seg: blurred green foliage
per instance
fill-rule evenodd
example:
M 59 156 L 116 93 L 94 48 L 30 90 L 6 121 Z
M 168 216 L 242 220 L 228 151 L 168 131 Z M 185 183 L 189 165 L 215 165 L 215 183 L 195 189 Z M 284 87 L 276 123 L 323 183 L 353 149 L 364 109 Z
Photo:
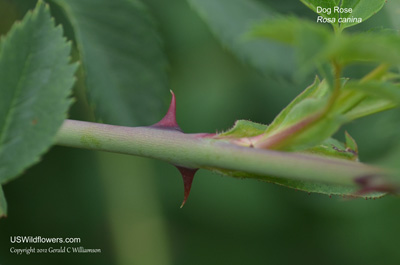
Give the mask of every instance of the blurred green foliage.
M 394 264 L 400 263 L 400 254 L 397 249 L 397 241 L 400 236 L 398 198 L 390 197 L 372 201 L 346 199 L 308 194 L 261 182 L 222 177 L 201 170 L 195 178 L 190 199 L 183 209 L 179 208 L 183 193 L 181 180 L 176 168 L 162 162 L 139 158 L 59 147 L 55 147 L 43 157 L 43 161 L 29 170 L 19 179 L 6 185 L 4 190 L 9 202 L 9 217 L 0 221 L 0 264 L 175 264 L 179 265 L 196 264 Z M 238 119 L 247 119 L 265 124 L 270 122 L 313 78 L 300 82 L 271 79 L 259 74 L 236 58 L 221 45 L 206 25 L 186 2 L 181 0 L 144 0 L 156 21 L 164 41 L 164 47 L 170 64 L 169 69 L 170 84 L 177 97 L 177 119 L 184 132 L 211 132 L 226 130 Z M 400 154 L 399 135 L 400 126 L 399 109 L 356 120 L 344 128 L 357 140 L 361 161 L 375 163 L 397 163 Z M 94 255 L 50 254 L 19 256 L 9 253 L 10 236 L 37 235 L 52 237 L 80 237 L 85 248 L 101 248 L 103 253 Z M 0 0 L 0 34 L 6 33 L 15 19 L 20 19 L 29 7 L 34 6 L 35 0 Z M 313 19 L 316 15 L 298 2 L 265 0 L 261 1 L 282 13 L 292 13 Z M 354 30 L 391 25 L 388 14 L 394 10 L 392 0 L 382 11 L 363 24 L 356 26 Z M 71 108 L 70 117 L 76 119 L 90 119 L 89 108 L 80 101 Z M 347 70 L 355 75 L 366 70 L 355 67 Z M 343 130 L 336 135 L 343 139 Z M 78 96 L 80 87 L 78 82 L 76 89 Z M 393 24 L 397 30 L 400 25 Z
M 139 1 L 79 0 L 75 1 L 53 0 L 49 2 L 57 12 L 58 16 L 64 18 L 60 22 L 68 21 L 74 36 L 74 40 L 79 51 L 84 88 L 88 95 L 88 100 L 95 113 L 96 119 L 111 124 L 134 126 L 140 124 L 147 124 L 161 112 L 162 100 L 168 93 L 166 70 L 167 66 L 166 60 L 161 47 L 161 40 L 155 29 L 155 23 L 144 5 Z
M 56 27 L 52 19 L 49 8 L 44 5 L 39 5 L 34 12 L 29 13 L 18 26 L 12 28 L 5 39 L 1 40 L 0 81 L 1 94 L 0 103 L 0 122 L 1 126 L 0 139 L 0 183 L 5 184 L 20 174 L 29 166 L 39 161 L 41 155 L 53 144 L 55 136 L 65 119 L 69 108 L 73 100 L 69 96 L 75 80 L 74 74 L 77 68 L 77 64 L 69 64 L 69 58 L 71 50 L 71 45 L 67 43 L 63 37 L 62 27 Z

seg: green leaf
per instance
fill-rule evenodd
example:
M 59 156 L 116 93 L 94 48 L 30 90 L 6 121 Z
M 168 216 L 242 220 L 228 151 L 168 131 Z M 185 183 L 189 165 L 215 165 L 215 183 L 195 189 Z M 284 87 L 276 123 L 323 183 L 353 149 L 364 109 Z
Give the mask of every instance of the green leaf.
M 328 138 L 320 144 L 318 145 L 305 150 L 303 152 L 307 153 L 316 154 L 315 155 L 339 158 L 350 160 L 355 160 L 355 162 L 358 158 L 356 152 L 347 149 L 345 145 L 339 141 L 333 138 Z
M 283 17 L 281 18 L 264 20 L 263 22 L 254 26 L 248 34 L 253 37 L 269 39 L 289 45 L 293 46 L 296 54 L 298 78 L 305 76 L 310 72 L 315 69 L 316 64 L 321 64 L 321 60 L 319 57 L 321 53 L 326 53 L 325 50 L 330 44 L 332 42 L 333 36 L 332 32 L 325 27 L 312 22 L 292 17 Z
M 301 27 L 299 24 L 300 20 L 290 17 L 282 17 L 280 18 L 274 18 L 265 20 L 259 23 L 254 25 L 254 26 L 251 30 L 249 35 L 255 37 L 268 38 L 272 40 L 286 44 L 293 45 L 297 42 L 297 38 L 298 36 L 297 32 Z
M 331 96 L 331 91 L 325 79 L 321 82 L 317 77 L 312 85 L 307 88 L 288 105 L 274 120 L 268 127 L 263 136 L 254 141 L 255 146 L 261 148 L 274 149 L 290 151 L 296 151 L 310 148 L 320 144 L 335 133 L 343 123 L 349 121 L 337 111 L 327 111 L 327 106 Z M 347 80 L 343 79 L 344 84 Z
M 358 153 L 358 146 L 356 142 L 350 134 L 346 131 L 345 133 L 346 143 L 346 148 L 350 148 L 352 150 L 356 153 Z
M 64 40 L 61 26 L 55 27 L 48 8 L 40 0 L 34 11 L 28 13 L 20 23 L 15 24 L 7 35 L 0 43 L 0 183 L 5 183 L 20 174 L 26 168 L 39 161 L 39 157 L 54 143 L 56 133 L 66 117 L 67 111 L 72 101 L 69 97 L 74 81 L 74 73 L 77 65 L 69 65 L 70 45 Z
M 368 97 L 363 97 L 363 100 L 353 107 L 348 111 L 344 114 L 349 121 L 353 120 L 373 114 L 394 108 L 398 105 L 397 104 L 390 100 L 374 97 L 376 96 L 366 96 Z
M 328 31 L 325 27 L 317 26 L 304 23 L 304 26 L 301 26 L 298 31 L 297 41 L 296 45 L 298 62 L 299 66 L 305 68 L 303 71 L 307 73 L 315 67 L 314 64 L 319 62 L 315 60 L 315 59 L 319 53 L 323 51 L 330 43 L 332 40 L 332 32 Z M 305 65 L 308 63 L 310 65 Z
M 161 48 L 161 40 L 156 30 L 155 23 L 145 7 L 140 1 L 122 0 L 51 0 L 61 8 L 71 23 L 82 62 L 89 101 L 94 109 L 96 118 L 107 123 L 133 126 L 154 123 L 162 114 L 164 105 L 163 100 L 168 98 L 167 63 Z
M 361 18 L 363 22 L 381 10 L 384 5 L 386 1 L 387 0 L 372 0 L 374 1 L 368 0 L 342 0 L 341 8 L 352 8 L 352 13 L 341 13 L 340 16 L 345 19 L 354 17 L 355 18 Z M 348 22 L 340 24 L 343 29 L 344 28 L 350 27 L 360 23 L 357 22 Z
M 275 14 L 264 5 L 252 0 L 188 0 L 188 1 L 209 26 L 214 33 L 216 37 L 238 57 L 251 65 L 261 72 L 268 74 L 276 72 L 283 73 L 292 73 L 295 67 L 287 62 L 293 62 L 293 52 L 290 48 L 271 41 L 255 40 L 249 41 L 244 39 L 244 37 L 252 25 L 257 22 L 273 17 Z
M 262 134 L 265 130 L 269 126 L 245 120 L 237 120 L 232 128 L 224 133 L 218 134 L 217 138 L 226 137 L 236 138 L 249 137 L 256 136 Z
M 386 31 L 384 32 L 369 32 L 356 34 L 354 35 L 342 34 L 329 44 L 331 45 L 318 55 L 318 60 L 323 62 L 328 60 L 331 58 L 335 58 L 338 63 L 345 65 L 357 62 L 376 62 L 381 63 L 385 62 L 391 65 L 400 65 L 400 36 Z
M 307 88 L 292 101 L 288 106 L 283 109 L 268 127 L 265 133 L 269 133 L 275 130 L 280 127 L 283 122 L 294 107 L 304 100 L 312 97 L 317 98 L 326 93 L 326 87 L 323 83 L 322 85 L 317 75 L 314 82 L 314 83 Z
M 321 70 L 325 71 L 325 78 L 329 77 L 329 72 L 321 67 L 333 61 L 340 65 L 344 66 L 356 63 L 364 63 L 369 62 L 386 63 L 392 66 L 400 66 L 400 36 L 394 31 L 382 30 L 356 34 L 344 34 L 334 35 L 330 32 L 322 25 L 291 17 L 287 18 L 270 19 L 253 27 L 250 35 L 255 37 L 266 38 L 293 46 L 296 52 L 299 74 L 305 75 L 317 67 Z
M 323 111 L 328 102 L 328 98 L 322 98 L 324 99 L 310 97 L 303 100 L 291 109 L 291 111 L 287 114 L 285 118 L 282 122 L 278 131 L 284 129 L 302 121 L 304 119 L 318 113 Z
M 6 198 L 5 198 L 3 190 L 1 184 L 0 186 L 0 218 L 7 216 L 7 205 Z
M 334 108 L 334 112 L 344 115 L 347 119 L 349 121 L 396 107 L 400 104 L 400 89 L 399 85 L 383 81 L 369 80 L 371 81 L 350 81 L 345 84 Z
M 317 7 L 328 8 L 332 8 L 335 6 L 339 6 L 341 1 L 342 0 L 302 0 L 300 1 L 304 4 L 316 13 L 317 13 Z M 325 17 L 332 17 L 334 16 L 328 16 L 328 15 Z M 334 13 L 332 11 L 331 15 Z M 321 15 L 323 14 L 322 12 Z
M 373 97 L 382 98 L 393 102 L 400 106 L 400 84 L 394 84 L 389 82 L 372 80 L 367 82 L 349 82 L 345 85 L 344 89 L 350 90 L 354 90 L 361 93 L 373 96 Z
M 320 16 L 324 18 L 331 19 L 335 19 L 335 23 L 332 24 L 336 27 L 338 26 L 339 13 L 333 12 L 333 8 L 336 6 L 340 6 L 340 4 L 341 0 L 302 0 L 300 1 Z M 318 12 L 317 8 L 331 8 L 331 12 Z
M 347 28 L 363 22 L 381 10 L 385 3 L 385 0 L 321 0 L 301 0 L 305 5 L 318 14 L 318 15 L 328 19 L 334 19 L 335 22 L 331 24 L 336 27 L 340 24 L 340 28 Z M 327 12 L 321 12 L 321 8 L 325 8 Z M 342 7 L 344 12 L 339 12 Z M 361 22 L 357 20 L 361 18 Z M 335 10 L 335 7 L 340 9 Z M 351 18 L 357 18 L 355 20 Z M 342 23 L 339 23 L 341 19 Z
M 274 149 L 291 151 L 295 151 L 302 150 L 318 145 L 325 140 L 332 136 L 340 127 L 340 126 L 346 122 L 345 118 L 342 116 L 336 115 L 338 116 L 328 116 L 321 119 L 309 126 L 305 129 L 298 132 L 294 132 L 292 136 L 288 137 L 285 141 L 279 143 L 279 147 Z M 301 121 L 287 128 L 288 132 L 304 121 Z M 273 137 L 273 135 L 266 137 Z M 302 105 L 301 107 L 306 106 Z M 281 132 L 275 133 L 277 134 Z M 301 110 L 301 108 L 298 109 Z
M 326 47 L 331 42 L 332 34 L 328 29 L 320 25 L 304 20 L 293 17 L 283 17 L 279 18 L 276 18 L 264 20 L 263 22 L 255 25 L 251 30 L 249 35 L 255 37 L 267 38 L 273 40 L 286 44 L 293 45 L 296 49 L 299 65 L 301 65 L 306 61 L 308 61 Z
M 325 107 L 327 104 L 327 98 L 319 99 L 311 98 L 307 98 L 295 106 L 288 114 L 281 124 L 279 128 L 271 132 L 267 133 L 261 138 L 254 142 L 254 147 L 290 151 L 294 151 L 303 150 L 318 145 L 331 136 L 347 121 L 343 115 L 332 113 L 325 113 Z
M 335 195 L 344 197 L 355 198 L 378 198 L 382 197 L 387 193 L 379 192 L 375 192 L 363 195 L 357 193 L 361 188 L 354 186 L 349 186 L 332 184 L 328 184 L 321 182 L 315 182 L 284 178 L 278 177 L 264 176 L 246 173 L 244 172 L 232 171 L 220 169 L 210 169 L 213 171 L 220 174 L 240 178 L 252 178 L 263 181 L 273 183 L 298 190 L 307 192 L 312 193 L 316 193 L 328 195 Z
M 400 29 L 400 2 L 398 1 L 391 1 L 387 3 L 384 8 L 391 20 L 393 25 L 393 28 L 398 29 Z

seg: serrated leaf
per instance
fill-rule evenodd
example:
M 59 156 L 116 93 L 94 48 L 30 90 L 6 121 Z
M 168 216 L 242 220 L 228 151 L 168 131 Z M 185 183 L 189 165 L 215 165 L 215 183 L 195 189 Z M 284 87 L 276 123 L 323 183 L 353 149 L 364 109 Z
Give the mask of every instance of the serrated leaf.
M 262 134 L 265 130 L 269 126 L 245 120 L 237 120 L 234 125 L 231 129 L 227 131 L 217 135 L 218 138 L 225 137 L 238 138 L 247 137 L 251 137 L 256 136 Z
M 156 30 L 154 21 L 141 1 L 119 0 L 51 0 L 61 8 L 71 23 L 74 32 L 77 45 L 82 61 L 89 101 L 94 109 L 96 118 L 104 122 L 119 125 L 141 125 L 154 123 L 163 112 L 163 100 L 168 98 L 167 63 L 161 47 L 161 40 Z
M 72 101 L 69 97 L 74 81 L 74 73 L 77 65 L 69 65 L 70 45 L 64 40 L 61 26 L 55 27 L 48 8 L 40 0 L 34 11 L 28 13 L 20 23 L 15 24 L 5 38 L 1 40 L 0 47 L 0 183 L 5 183 L 20 174 L 26 168 L 39 161 L 40 156 L 53 144 L 57 132 L 66 117 L 67 110 Z
M 352 8 L 352 13 L 342 13 L 340 14 L 341 18 L 361 18 L 362 22 L 363 22 L 381 10 L 384 5 L 386 1 L 387 0 L 372 0 L 374 1 L 368 0 L 342 0 L 341 7 L 344 8 Z M 356 20 L 355 22 L 349 22 L 340 24 L 342 28 L 345 28 L 353 26 L 359 24 Z
M 290 74 L 294 71 L 294 65 L 287 64 L 293 60 L 293 52 L 290 48 L 271 41 L 259 40 L 246 41 L 244 37 L 252 25 L 257 22 L 273 17 L 276 14 L 270 10 L 267 6 L 252 0 L 187 0 L 204 20 L 215 34 L 216 37 L 238 57 L 243 61 L 248 63 L 261 72 L 266 74 L 277 73 L 275 72 Z
M 7 216 L 7 205 L 6 198 L 5 198 L 3 190 L 1 184 L 0 187 L 0 218 L 3 217 Z

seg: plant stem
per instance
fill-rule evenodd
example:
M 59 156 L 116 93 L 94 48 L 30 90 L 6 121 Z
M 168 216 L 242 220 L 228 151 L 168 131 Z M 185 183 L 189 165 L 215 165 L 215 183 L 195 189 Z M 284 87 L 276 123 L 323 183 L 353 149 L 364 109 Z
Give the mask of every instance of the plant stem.
M 381 64 L 375 68 L 361 79 L 359 83 L 364 83 L 373 80 L 378 80 L 382 78 L 387 72 L 390 66 L 388 64 L 382 63 L 384 64 Z M 353 109 L 358 106 L 361 102 L 367 98 L 367 96 L 365 95 L 361 95 L 358 100 L 353 104 L 345 109 L 342 110 L 343 115 L 344 114 L 351 111 L 351 109 Z M 355 97 L 358 93 L 359 92 L 353 91 L 348 91 L 346 96 L 344 100 Z M 383 107 L 381 111 L 393 108 L 397 106 L 394 102 L 392 106 L 389 105 L 385 107 Z M 348 115 L 346 116 L 350 119 L 348 120 L 353 120 L 360 117 L 355 116 L 354 118 Z M 373 113 L 375 112 L 371 112 L 371 114 Z M 340 106 L 340 101 L 339 104 Z
M 372 80 L 378 80 L 384 76 L 387 72 L 390 66 L 387 64 L 384 63 L 378 66 L 369 73 L 362 78 L 361 81 L 364 82 Z
M 342 88 L 341 78 L 342 66 L 334 60 L 332 63 L 334 68 L 334 72 L 335 76 L 334 85 L 333 91 L 327 106 L 325 112 L 325 114 L 329 113 L 330 109 L 331 110 L 340 94 L 341 86 Z
M 126 127 L 70 120 L 66 120 L 59 132 L 57 138 L 57 144 L 66 146 L 134 155 L 158 159 L 177 165 L 189 168 L 202 168 L 238 171 L 261 176 L 271 176 L 306 181 L 311 181 L 352 186 L 356 186 L 355 180 L 362 176 L 384 175 L 383 170 L 357 162 L 331 158 L 327 158 L 305 154 L 284 152 L 238 146 L 224 141 L 203 137 L 199 134 L 187 134 L 174 130 L 167 130 L 150 127 Z

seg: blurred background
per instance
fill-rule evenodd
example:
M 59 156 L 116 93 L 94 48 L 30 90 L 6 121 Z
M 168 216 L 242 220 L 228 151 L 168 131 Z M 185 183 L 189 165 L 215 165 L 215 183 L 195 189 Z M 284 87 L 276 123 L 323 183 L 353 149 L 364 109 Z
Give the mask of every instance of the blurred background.
M 28 169 L 23 176 L 4 186 L 9 208 L 9 217 L 0 220 L 0 264 L 157 264 L 231 264 L 400 264 L 400 255 L 397 244 L 400 233 L 400 199 L 390 196 L 375 200 L 351 200 L 301 192 L 268 183 L 224 177 L 200 170 L 195 177 L 190 198 L 183 209 L 179 208 L 183 195 L 183 184 L 177 169 L 163 162 L 142 158 L 55 146 L 42 159 L 40 163 Z M 155 19 L 162 37 L 169 62 L 169 82 L 177 97 L 177 120 L 184 132 L 212 132 L 226 130 L 238 119 L 247 119 L 265 124 L 271 122 L 275 115 L 314 78 L 298 82 L 266 77 L 240 61 L 221 45 L 195 11 L 184 0 L 144 0 Z M 400 153 L 396 147 L 399 139 L 400 117 L 398 109 L 355 121 L 345 127 L 358 142 L 361 161 L 379 164 L 389 160 L 396 164 Z M 102 254 L 36 254 L 18 256 L 10 253 L 10 236 L 27 235 L 47 237 L 79 237 L 84 248 L 102 248 Z M 36 1 L 22 0 L 0 0 L 0 35 L 4 35 L 15 21 L 22 18 L 26 11 L 34 6 Z M 315 18 L 314 14 L 298 1 L 290 0 L 279 1 L 263 0 L 281 13 Z M 385 9 L 353 31 L 379 26 L 392 26 Z M 76 102 L 70 111 L 70 119 L 90 119 L 85 102 Z M 360 69 L 353 67 L 348 73 L 356 76 Z M 343 130 L 336 136 L 342 140 Z M 166 96 L 164 110 L 169 100 Z

